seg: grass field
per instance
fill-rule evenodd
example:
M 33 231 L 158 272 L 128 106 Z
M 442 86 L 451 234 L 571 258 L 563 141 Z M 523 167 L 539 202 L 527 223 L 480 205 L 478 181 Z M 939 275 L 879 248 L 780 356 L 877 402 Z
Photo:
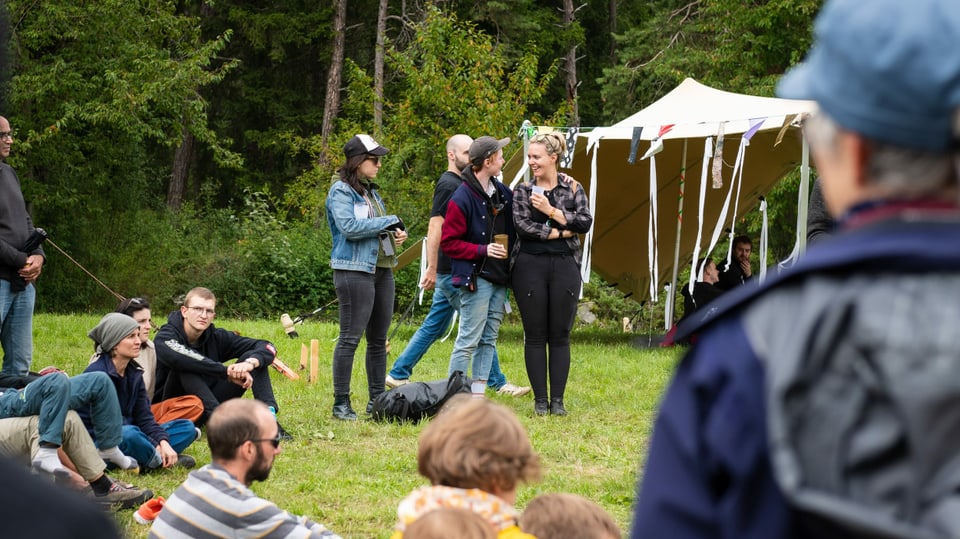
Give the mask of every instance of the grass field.
M 293 368 L 298 367 L 301 345 L 316 337 L 320 342 L 320 377 L 316 384 L 289 380 L 273 371 L 274 387 L 280 407 L 279 420 L 297 439 L 283 445 L 268 482 L 254 484 L 252 490 L 294 513 L 311 516 L 346 538 L 388 538 L 393 528 L 397 503 L 413 489 L 426 483 L 416 470 L 417 437 L 423 425 L 381 424 L 364 419 L 349 424 L 332 419 L 331 355 L 338 328 L 334 324 L 308 322 L 298 328 L 300 339 L 289 340 L 278 321 L 216 320 L 218 327 L 236 330 L 245 335 L 268 339 L 277 345 L 280 358 Z M 532 395 L 518 398 L 489 395 L 492 399 L 514 410 L 525 426 L 545 468 L 543 482 L 519 487 L 517 506 L 521 510 L 532 497 L 545 492 L 574 492 L 596 501 L 614 516 L 625 532 L 628 528 L 639 466 L 643 458 L 658 399 L 679 355 L 675 350 L 634 348 L 629 335 L 576 328 L 572 344 L 573 363 L 565 399 L 569 417 L 535 417 Z M 99 321 L 99 315 L 39 315 L 35 317 L 34 369 L 56 364 L 71 374 L 81 373 L 92 351 L 92 343 L 85 333 Z M 503 326 L 498 345 L 503 370 L 511 382 L 527 385 L 522 352 L 522 331 L 518 323 Z M 187 474 L 184 470 L 166 470 L 141 477 L 121 471 L 115 476 L 153 490 L 156 495 L 169 496 Z M 435 344 L 415 371 L 413 380 L 445 379 L 453 339 Z M 367 400 L 362 342 L 354 365 L 352 386 L 354 408 L 361 412 Z M 147 527 L 134 522 L 131 510 L 117 514 L 118 523 L 129 538 L 146 537 Z M 393 338 L 388 368 L 417 328 L 403 325 Z M 202 465 L 210 461 L 204 438 L 187 450 Z M 155 310 L 154 322 L 161 325 L 166 316 Z

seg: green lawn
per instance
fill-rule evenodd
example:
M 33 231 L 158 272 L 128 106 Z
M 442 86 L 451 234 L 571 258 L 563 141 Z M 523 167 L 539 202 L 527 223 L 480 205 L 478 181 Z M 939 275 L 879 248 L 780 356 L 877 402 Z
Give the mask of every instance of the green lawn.
M 416 470 L 416 443 L 422 425 L 381 424 L 363 420 L 350 424 L 332 419 L 331 355 L 337 330 L 334 324 L 308 322 L 298 328 L 300 339 L 289 340 L 278 321 L 217 320 L 218 326 L 275 342 L 280 358 L 296 370 L 299 364 L 301 344 L 315 338 L 320 340 L 320 375 L 317 384 L 288 380 L 274 370 L 275 389 L 281 408 L 279 420 L 297 439 L 283 445 L 269 481 L 252 486 L 256 492 L 294 513 L 309 515 L 347 538 L 386 538 L 391 534 L 397 503 L 411 490 L 425 483 Z M 597 501 L 613 515 L 624 530 L 628 529 L 638 470 L 643 457 L 657 403 L 679 354 L 673 350 L 640 350 L 630 345 L 631 335 L 576 328 L 572 345 L 573 364 L 564 403 L 571 415 L 563 418 L 534 416 L 532 394 L 521 398 L 490 396 L 514 410 L 526 427 L 545 468 L 541 483 L 520 486 L 517 506 L 520 510 L 538 493 L 563 491 L 576 493 Z M 85 335 L 98 321 L 99 315 L 39 315 L 35 317 L 34 369 L 55 364 L 73 375 L 81 372 L 92 352 L 92 342 Z M 527 384 L 522 352 L 522 329 L 513 321 L 502 329 L 498 346 L 504 371 L 512 382 Z M 453 340 L 436 344 L 417 367 L 413 380 L 444 379 Z M 117 476 L 166 497 L 176 488 L 187 472 L 168 470 L 140 477 L 122 471 Z M 362 343 L 354 365 L 353 405 L 361 414 L 367 399 Z M 118 521 L 130 538 L 145 537 L 148 529 L 134 522 L 131 510 L 118 514 Z M 400 328 L 393 340 L 388 368 L 417 328 L 409 325 Z M 209 453 L 203 440 L 188 450 L 202 464 L 209 463 Z M 155 323 L 165 321 L 165 314 L 154 312 Z

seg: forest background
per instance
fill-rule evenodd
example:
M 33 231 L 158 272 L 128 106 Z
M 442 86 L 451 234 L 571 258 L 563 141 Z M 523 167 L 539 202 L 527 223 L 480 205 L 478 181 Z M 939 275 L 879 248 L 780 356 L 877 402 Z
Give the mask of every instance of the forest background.
M 412 238 L 425 236 L 434 181 L 445 168 L 444 141 L 454 133 L 515 137 L 522 123 L 586 127 L 608 125 L 653 102 L 688 77 L 724 90 L 771 96 L 777 79 L 809 47 L 812 22 L 821 0 L 313 0 L 181 0 L 0 0 L 0 110 L 17 132 L 10 163 L 18 173 L 36 225 L 47 229 L 50 239 L 120 295 L 150 297 L 160 313 L 191 286 L 206 285 L 219 295 L 218 313 L 240 318 L 307 312 L 335 300 L 323 200 L 342 157 L 341 146 L 353 134 L 366 131 L 391 150 L 377 179 L 389 211 L 404 218 Z M 99 312 L 113 308 L 117 299 L 49 245 L 36 308 L 46 312 Z M 782 259 L 793 247 L 796 183 L 787 179 L 771 195 L 771 256 Z M 638 308 L 596 279 L 585 291 L 603 319 L 629 315 Z M 398 274 L 398 306 L 406 305 L 416 291 L 417 269 L 413 263 Z M 758 238 L 758 219 L 746 218 L 743 225 Z

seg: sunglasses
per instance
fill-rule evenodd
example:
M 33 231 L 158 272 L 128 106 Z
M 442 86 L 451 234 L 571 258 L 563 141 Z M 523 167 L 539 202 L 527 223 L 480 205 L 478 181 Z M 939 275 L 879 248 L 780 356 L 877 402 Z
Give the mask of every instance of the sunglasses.
M 264 442 L 270 442 L 275 449 L 279 447 L 281 441 L 281 437 L 279 431 L 275 438 L 268 438 L 254 439 L 248 440 L 255 443 Z

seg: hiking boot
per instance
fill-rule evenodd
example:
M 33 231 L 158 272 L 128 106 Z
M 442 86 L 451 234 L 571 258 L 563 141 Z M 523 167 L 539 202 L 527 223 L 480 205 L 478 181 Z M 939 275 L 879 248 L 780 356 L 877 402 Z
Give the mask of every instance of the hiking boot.
M 102 506 L 111 507 L 119 509 L 128 509 L 136 507 L 153 497 L 153 492 L 149 489 L 142 489 L 131 486 L 127 486 L 116 481 L 113 481 L 109 491 L 105 494 L 101 496 L 94 496 L 93 500 Z
M 385 385 L 389 388 L 395 388 L 410 383 L 409 379 L 396 379 L 389 375 L 387 375 L 385 379 Z
M 518 397 L 525 395 L 531 392 L 532 388 L 528 386 L 518 386 L 514 384 L 510 383 L 506 383 L 497 390 L 497 394 Z
M 543 416 L 547 415 L 549 411 L 547 399 L 543 398 L 536 398 L 534 404 L 534 411 L 537 416 Z
M 340 420 L 349 421 L 356 421 L 358 418 L 356 412 L 352 409 L 349 395 L 343 396 L 335 396 L 335 399 L 332 410 L 333 417 Z
M 146 525 L 150 524 L 155 520 L 165 504 L 165 498 L 158 496 L 143 503 L 134 514 L 134 518 L 138 523 Z
M 183 454 L 179 454 L 175 466 L 186 469 L 191 469 L 196 466 L 196 462 L 195 458 L 189 455 Z
M 552 398 L 550 402 L 550 414 L 558 416 L 563 416 L 567 415 L 567 411 L 565 410 L 562 398 Z

